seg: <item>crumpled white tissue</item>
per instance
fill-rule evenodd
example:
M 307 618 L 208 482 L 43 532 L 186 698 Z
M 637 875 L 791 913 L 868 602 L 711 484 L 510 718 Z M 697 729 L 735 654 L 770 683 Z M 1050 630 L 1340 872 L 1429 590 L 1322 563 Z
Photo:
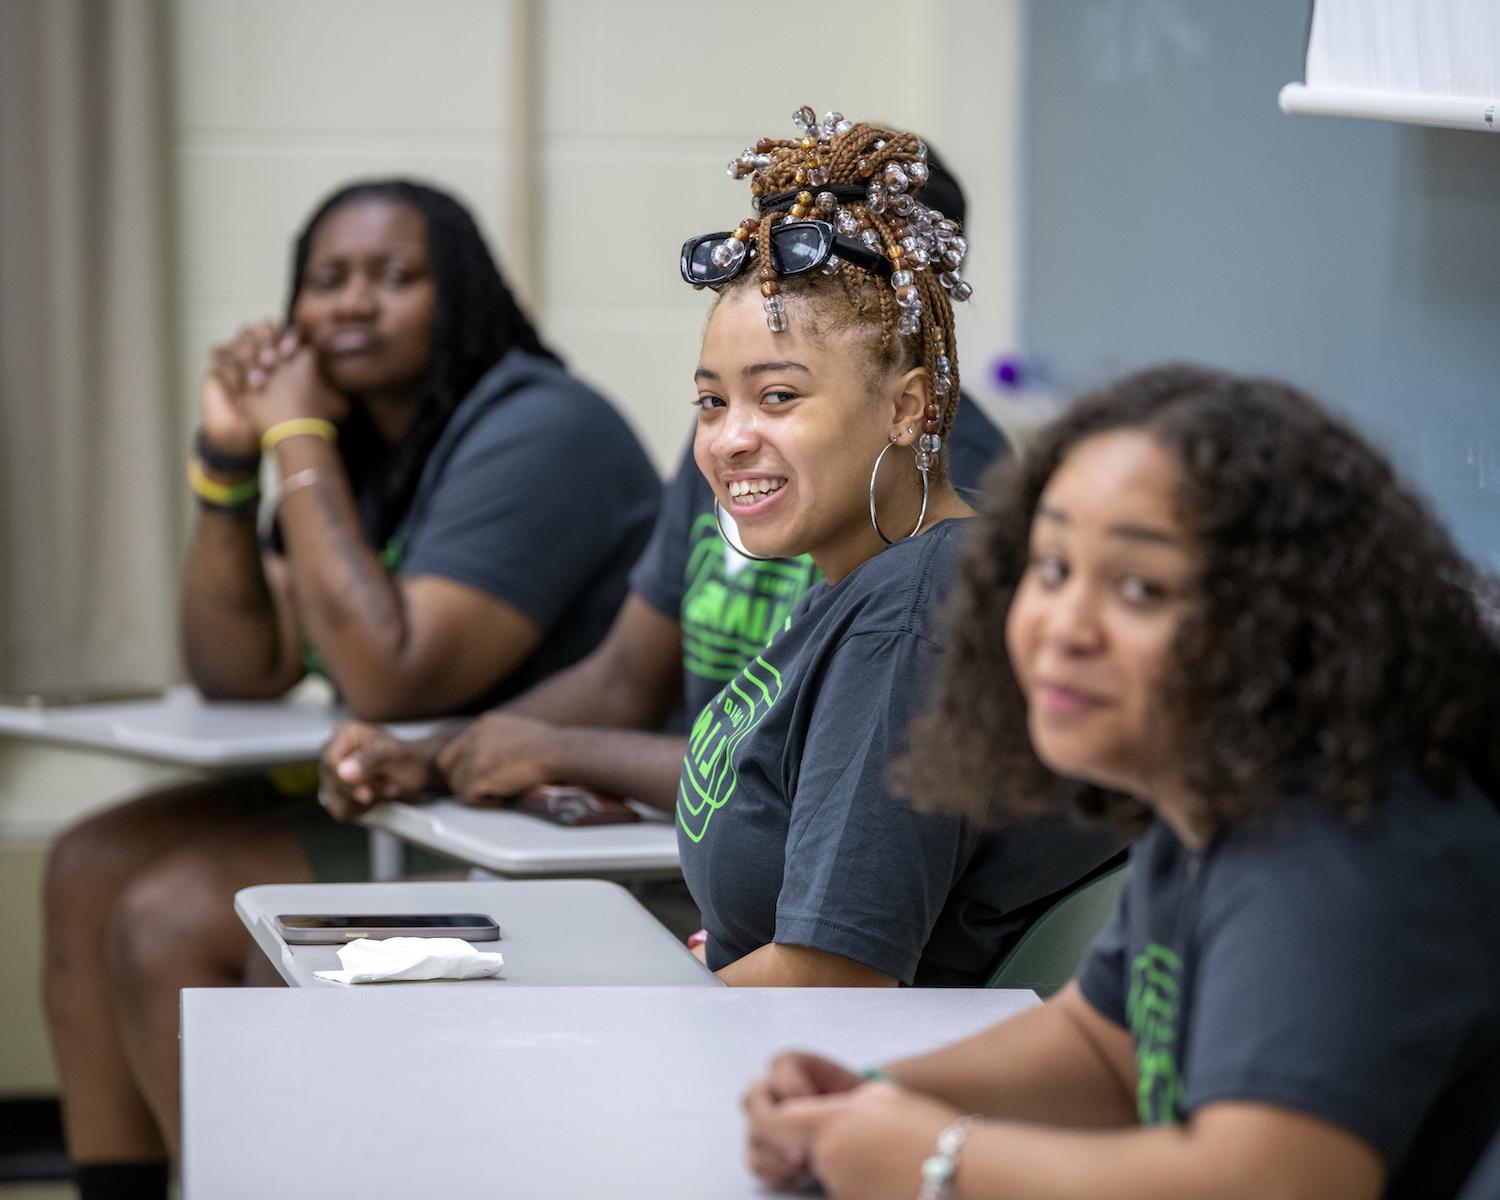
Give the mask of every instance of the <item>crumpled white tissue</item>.
M 501 953 L 478 951 L 468 942 L 455 938 L 395 937 L 387 939 L 358 939 L 340 947 L 337 953 L 344 970 L 314 972 L 317 978 L 345 984 L 449 979 L 458 980 L 496 976 L 504 965 Z

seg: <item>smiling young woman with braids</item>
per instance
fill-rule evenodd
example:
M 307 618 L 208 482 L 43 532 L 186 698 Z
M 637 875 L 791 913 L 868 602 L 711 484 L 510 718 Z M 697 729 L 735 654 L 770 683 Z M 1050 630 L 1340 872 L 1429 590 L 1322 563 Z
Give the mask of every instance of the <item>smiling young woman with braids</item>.
M 749 985 L 976 983 L 1040 904 L 1106 860 L 1119 843 L 1054 820 L 982 839 L 958 816 L 918 814 L 886 784 L 886 771 L 931 680 L 939 649 L 938 615 L 971 511 L 950 483 L 944 444 L 960 396 L 950 299 L 968 295 L 958 272 L 966 248 L 956 224 L 922 202 L 927 152 L 917 136 L 802 110 L 796 139 L 762 140 L 729 165 L 732 176 L 749 178 L 756 213 L 730 231 L 688 239 L 680 263 L 686 281 L 717 290 L 697 366 L 695 461 L 715 492 L 723 536 L 751 558 L 810 556 L 822 574 L 771 641 L 695 718 L 679 785 L 677 811 L 684 875 L 705 920 L 707 962 L 727 983 Z
M 354 712 L 375 719 L 427 717 L 474 708 L 510 695 L 587 654 L 607 628 L 626 591 L 628 570 L 649 535 L 660 487 L 653 468 L 618 412 L 564 370 L 515 303 L 470 215 L 447 194 L 399 179 L 353 185 L 322 203 L 297 241 L 286 325 L 253 325 L 215 353 L 203 388 L 202 427 L 188 475 L 201 505 L 182 578 L 182 634 L 190 676 L 207 697 L 245 699 L 280 696 L 312 669 L 327 673 Z M 187 785 L 143 797 L 87 820 L 61 837 L 49 864 L 47 997 L 70 1149 L 85 1196 L 164 1194 L 164 1157 L 177 1138 L 177 999 L 180 987 L 239 983 L 251 944 L 231 907 L 236 889 L 255 883 L 362 877 L 366 855 L 363 831 L 332 822 L 314 800 L 315 780 L 283 776 Z M 257 534 L 258 484 L 263 452 L 281 478 L 271 536 Z

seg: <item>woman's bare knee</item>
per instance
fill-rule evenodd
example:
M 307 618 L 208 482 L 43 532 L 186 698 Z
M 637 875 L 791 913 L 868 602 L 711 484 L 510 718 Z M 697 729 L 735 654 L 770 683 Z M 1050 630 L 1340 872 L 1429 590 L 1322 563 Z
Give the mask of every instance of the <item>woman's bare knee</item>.
M 43 886 L 43 898 L 49 945 L 86 938 L 97 952 L 104 928 L 122 892 L 134 876 L 154 860 L 193 838 L 237 820 L 231 798 L 223 783 L 199 783 L 149 793 L 82 820 L 64 832 L 50 849 Z
M 309 869 L 294 836 L 278 825 L 250 824 L 197 840 L 154 863 L 129 883 L 110 917 L 105 940 L 105 962 L 118 999 L 123 1003 L 149 989 L 234 983 L 242 979 L 250 937 L 233 910 L 233 897 L 241 887 L 267 882 L 292 882 L 308 878 Z

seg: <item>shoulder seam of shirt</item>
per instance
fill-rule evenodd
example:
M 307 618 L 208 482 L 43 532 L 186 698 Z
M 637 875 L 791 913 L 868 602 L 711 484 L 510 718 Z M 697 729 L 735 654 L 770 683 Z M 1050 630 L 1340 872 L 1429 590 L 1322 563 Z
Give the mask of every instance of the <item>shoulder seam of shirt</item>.
M 943 648 L 941 644 L 923 632 L 902 626 L 892 626 L 870 629 L 861 629 L 850 633 L 841 638 L 835 647 L 836 651 L 860 639 L 875 636 L 907 636 L 923 643 L 935 652 L 941 652 Z

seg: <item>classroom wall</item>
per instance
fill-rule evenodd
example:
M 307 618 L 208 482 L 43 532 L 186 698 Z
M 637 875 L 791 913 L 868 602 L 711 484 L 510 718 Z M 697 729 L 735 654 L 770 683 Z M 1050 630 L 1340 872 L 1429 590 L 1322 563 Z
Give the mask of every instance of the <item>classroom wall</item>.
M 843 0 L 758 18 L 743 6 L 668 0 L 168 0 L 176 387 L 169 398 L 184 449 L 196 420 L 199 379 L 210 347 L 249 321 L 281 313 L 294 231 L 321 195 L 352 177 L 408 172 L 436 181 L 470 205 L 518 293 L 535 307 L 544 331 L 566 358 L 621 405 L 664 472 L 674 465 L 690 423 L 691 374 L 708 301 L 679 282 L 676 255 L 686 235 L 731 226 L 746 213 L 747 188 L 725 177 L 722 164 L 761 134 L 790 134 L 790 112 L 803 102 L 908 125 L 929 136 L 961 174 L 969 194 L 973 302 L 959 313 L 966 386 L 1007 420 L 983 367 L 1015 342 L 1012 298 L 1017 0 Z M 0 1094 L 46 1091 L 52 1079 L 40 1011 L 38 883 L 46 845 L 55 832 L 81 815 L 175 775 L 117 758 L 0 742 L 0 899 L 11 918 L 0 945 L 6 969 L 0 995 Z
M 249 319 L 280 312 L 291 233 L 320 195 L 349 176 L 408 171 L 439 181 L 472 205 L 518 290 L 534 303 L 545 334 L 580 372 L 619 402 L 664 472 L 674 463 L 690 423 L 690 381 L 707 301 L 679 282 L 676 255 L 686 235 L 733 225 L 746 211 L 747 186 L 727 179 L 722 165 L 757 135 L 791 133 L 790 112 L 803 102 L 920 128 L 958 166 L 970 192 L 973 301 L 959 329 L 967 379 L 991 403 L 982 365 L 1012 345 L 1012 223 L 1016 0 L 843 0 L 798 10 L 795 20 L 752 20 L 742 6 L 678 0 L 232 0 L 172 0 L 173 125 L 180 246 L 176 274 L 181 306 L 178 398 L 185 438 L 207 349 Z
M 1500 141 L 1495 136 L 1360 120 L 1283 116 L 1275 103 L 1281 85 L 1302 79 L 1308 0 L 1029 0 L 1023 14 L 1022 190 L 1020 311 L 1024 345 L 1056 388 L 1071 393 L 1125 369 L 1181 357 L 1285 377 L 1341 408 L 1392 454 L 1403 472 L 1431 497 L 1469 554 L 1500 568 Z
M 195 424 L 198 384 L 209 348 L 251 320 L 281 316 L 294 234 L 318 199 L 339 184 L 355 178 L 404 173 L 439 180 L 466 201 L 507 269 L 504 248 L 524 241 L 507 161 L 516 150 L 519 100 L 511 83 L 511 65 L 519 55 L 521 5 L 513 0 L 315 0 L 171 0 L 169 11 L 172 165 L 174 172 L 179 397 L 184 430 Z
M 964 368 L 984 362 L 1011 342 L 1011 222 L 1015 4 L 978 1 L 867 0 L 799 7 L 794 20 L 754 20 L 742 6 L 697 4 L 680 0 L 550 0 L 542 5 L 543 265 L 541 280 L 548 328 L 579 368 L 622 400 L 665 469 L 680 450 L 690 423 L 690 381 L 708 301 L 682 284 L 677 269 L 678 249 L 689 234 L 731 227 L 748 212 L 746 184 L 728 179 L 722 165 L 757 135 L 790 136 L 790 112 L 801 103 L 901 123 L 924 132 L 959 171 L 969 193 L 976 299 L 958 332 Z M 981 392 L 983 370 L 972 375 Z

